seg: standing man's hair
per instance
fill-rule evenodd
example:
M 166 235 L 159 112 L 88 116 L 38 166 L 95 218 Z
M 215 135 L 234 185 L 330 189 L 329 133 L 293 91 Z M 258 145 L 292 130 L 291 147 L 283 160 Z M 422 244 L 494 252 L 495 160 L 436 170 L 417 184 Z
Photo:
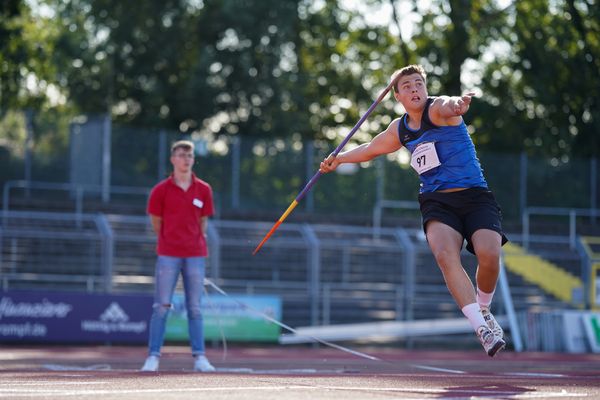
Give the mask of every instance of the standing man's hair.
M 194 143 L 188 140 L 181 140 L 173 143 L 171 147 L 171 156 L 175 153 L 177 149 L 182 149 L 186 151 L 194 151 Z
M 396 94 L 398 91 L 397 84 L 400 77 L 414 74 L 418 74 L 422 77 L 424 82 L 426 83 L 426 79 L 427 75 L 424 69 L 421 65 L 416 64 L 412 64 L 404 67 L 395 71 L 392 75 L 391 79 L 392 83 L 395 79 L 396 81 L 394 85 L 393 85 L 392 89 Z

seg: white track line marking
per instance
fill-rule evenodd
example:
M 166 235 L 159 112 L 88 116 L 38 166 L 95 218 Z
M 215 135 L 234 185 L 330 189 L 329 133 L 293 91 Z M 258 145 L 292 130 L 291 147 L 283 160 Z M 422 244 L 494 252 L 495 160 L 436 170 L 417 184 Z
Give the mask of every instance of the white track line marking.
M 107 381 L 46 381 L 24 382 L 1 382 L 0 387 L 9 386 L 39 386 L 62 385 L 93 385 L 110 384 L 113 382 Z
M 455 398 L 456 394 L 475 395 L 481 395 L 487 397 L 509 397 L 513 399 L 525 399 L 575 397 L 587 397 L 587 393 L 576 393 L 563 390 L 559 392 L 536 392 L 524 393 L 520 391 L 500 390 L 445 389 L 417 388 L 406 389 L 394 387 L 382 388 L 369 388 L 337 386 L 308 386 L 287 385 L 283 386 L 226 387 L 204 388 L 179 388 L 157 389 L 87 390 L 26 390 L 18 389 L 0 391 L 0 397 L 37 397 L 51 397 L 72 396 L 140 394 L 203 392 L 256 391 L 287 391 L 291 390 L 306 391 L 320 391 L 324 390 L 373 393 L 378 392 L 405 393 L 437 395 L 436 399 Z M 438 397 L 446 392 L 453 397 Z
M 434 371 L 439 372 L 443 372 L 455 374 L 466 374 L 466 372 L 464 371 L 447 369 L 441 368 L 433 367 L 422 365 L 411 365 L 414 367 L 420 369 Z
M 520 372 L 512 372 L 510 373 L 503 373 L 500 375 L 511 376 L 523 376 L 530 377 L 549 378 L 563 378 L 568 376 L 563 374 L 544 373 L 540 373 Z

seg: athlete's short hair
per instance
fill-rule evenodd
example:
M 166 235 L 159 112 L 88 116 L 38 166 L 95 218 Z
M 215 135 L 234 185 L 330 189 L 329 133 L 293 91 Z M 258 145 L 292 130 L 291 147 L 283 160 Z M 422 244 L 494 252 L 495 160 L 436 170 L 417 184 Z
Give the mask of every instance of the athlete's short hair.
M 392 74 L 391 78 L 391 82 L 396 81 L 392 87 L 393 92 L 396 93 L 398 90 L 397 84 L 400 77 L 414 74 L 418 74 L 422 77 L 424 82 L 426 83 L 426 79 L 427 75 L 424 69 L 421 65 L 416 64 L 412 64 L 397 70 Z

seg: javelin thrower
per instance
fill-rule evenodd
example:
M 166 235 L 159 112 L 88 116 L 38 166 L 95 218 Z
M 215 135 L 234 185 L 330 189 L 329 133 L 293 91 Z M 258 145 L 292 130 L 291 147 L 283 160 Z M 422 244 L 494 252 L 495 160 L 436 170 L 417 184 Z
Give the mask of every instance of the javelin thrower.
M 486 353 L 492 357 L 505 347 L 504 332 L 490 311 L 490 307 L 499 276 L 501 246 L 508 241 L 501 228 L 501 209 L 488 186 L 476 153 L 475 147 L 462 116 L 469 110 L 474 92 L 458 96 L 429 97 L 426 86 L 426 73 L 420 65 L 410 65 L 394 72 L 390 84 L 396 100 L 402 104 L 406 112 L 370 141 L 346 152 L 340 152 L 347 139 L 331 154 L 321 162 L 319 171 L 307 186 L 311 184 L 319 174 L 334 171 L 341 163 L 359 163 L 368 161 L 381 155 L 392 153 L 404 147 L 411 153 L 411 165 L 421 181 L 419 199 L 423 227 L 427 240 L 449 290 L 455 301 L 473 328 Z M 465 240 L 467 250 L 475 255 L 478 261 L 475 287 L 462 265 L 460 254 Z M 292 203 L 282 218 L 287 216 L 296 204 Z M 306 188 L 298 198 L 302 198 Z

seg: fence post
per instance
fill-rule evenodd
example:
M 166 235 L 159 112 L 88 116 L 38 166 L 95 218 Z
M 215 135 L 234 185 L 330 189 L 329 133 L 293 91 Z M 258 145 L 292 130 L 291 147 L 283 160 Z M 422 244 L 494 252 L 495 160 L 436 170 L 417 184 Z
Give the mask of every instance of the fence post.
M 323 325 L 329 325 L 331 322 L 330 318 L 331 300 L 331 289 L 330 284 L 324 284 L 323 287 L 323 302 L 322 321 Z
M 590 196 L 590 207 L 592 211 L 591 219 L 591 223 L 594 224 L 596 223 L 596 210 L 598 209 L 597 202 L 597 160 L 594 156 L 590 162 L 590 187 L 591 191 Z
M 395 235 L 397 239 L 401 244 L 404 251 L 404 260 L 405 264 L 403 286 L 404 284 L 404 297 L 403 301 L 404 305 L 404 311 L 403 316 L 404 320 L 409 321 L 413 320 L 414 316 L 413 307 L 413 300 L 415 293 L 415 278 L 416 270 L 415 266 L 416 262 L 416 249 L 405 229 L 400 228 L 395 231 Z
M 166 169 L 167 157 L 166 159 L 167 151 L 167 139 L 165 130 L 161 129 L 159 133 L 158 152 L 158 173 L 157 180 L 160 181 L 166 178 Z
M 102 151 L 102 199 L 104 203 L 108 203 L 110 200 L 111 172 L 111 118 L 110 114 L 106 114 L 104 118 L 103 124 Z
M 305 147 L 306 166 L 306 181 L 308 182 L 314 173 L 314 141 L 308 141 Z M 305 202 L 306 204 L 306 212 L 314 212 L 314 200 L 313 191 L 309 191 L 306 196 Z
M 501 254 L 500 261 L 500 267 L 498 285 L 500 289 L 505 308 L 509 322 L 511 335 L 515 350 L 517 352 L 523 351 L 523 345 L 520 331 L 514 307 L 510 293 L 509 285 L 505 269 L 503 256 Z
M 213 222 L 213 221 L 208 220 L 207 230 L 208 240 L 210 251 L 210 255 L 211 277 L 214 281 L 218 281 L 220 277 L 221 246 L 220 236 Z
M 240 201 L 240 177 L 241 173 L 240 169 L 241 161 L 240 163 L 241 153 L 241 138 L 236 136 L 237 137 L 232 138 L 232 164 L 231 193 L 231 203 L 232 209 L 236 210 L 239 209 Z
M 571 209 L 569 212 L 569 239 L 570 249 L 574 250 L 576 245 L 575 243 L 576 241 L 576 220 L 577 214 L 575 209 Z
M 32 160 L 33 138 L 34 128 L 33 124 L 34 112 L 31 108 L 27 108 L 25 112 L 26 135 L 25 146 L 25 158 L 24 162 L 25 166 L 24 177 L 25 181 L 29 184 L 32 179 Z M 29 198 L 30 196 L 30 190 L 28 184 L 26 191 L 26 197 Z
M 524 213 L 527 206 L 527 177 L 528 163 L 526 154 L 523 152 L 521 153 L 520 162 L 520 209 L 522 214 Z
M 308 249 L 307 266 L 309 273 L 309 293 L 311 297 L 311 326 L 317 326 L 319 323 L 319 318 L 320 288 L 320 247 L 318 238 L 312 228 L 309 224 L 302 224 L 302 231 L 308 243 L 309 248 Z
M 112 291 L 112 277 L 114 253 L 114 235 L 110 223 L 104 214 L 98 213 L 95 217 L 96 224 L 101 236 L 102 246 L 102 258 L 105 291 L 109 293 Z
M 84 190 L 85 190 L 82 186 L 78 184 L 76 187 L 75 192 L 76 196 L 75 197 L 75 210 L 76 226 L 80 229 L 82 225 L 83 211 L 83 206 Z
M 528 209 L 524 209 L 522 213 L 522 244 L 524 249 L 528 251 L 529 245 L 529 236 L 530 232 L 529 225 L 529 211 Z
M 385 157 L 379 157 L 375 160 L 376 176 L 376 185 L 375 189 L 376 197 L 376 202 L 382 201 L 385 197 Z
M 376 200 L 373 210 L 373 238 L 374 240 L 378 240 L 380 238 L 381 228 L 382 211 L 383 205 L 383 200 Z

